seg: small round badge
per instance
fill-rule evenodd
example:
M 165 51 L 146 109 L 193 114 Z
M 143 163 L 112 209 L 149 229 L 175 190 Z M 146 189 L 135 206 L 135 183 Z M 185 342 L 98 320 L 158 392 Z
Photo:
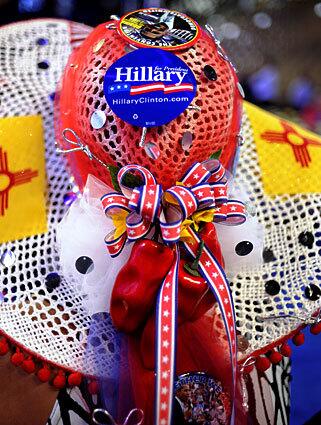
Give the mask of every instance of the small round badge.
M 127 123 L 140 127 L 147 127 L 160 126 L 168 123 L 182 113 L 189 105 L 195 96 L 197 83 L 194 74 L 185 62 L 172 53 L 159 49 L 138 49 L 130 53 L 126 54 L 111 65 L 106 72 L 104 79 L 104 93 L 109 106 L 115 114 Z
M 97 110 L 93 112 L 90 119 L 91 126 L 95 129 L 100 129 L 105 125 L 107 118 L 104 112 L 100 110 Z
M 16 259 L 15 253 L 10 250 L 6 249 L 1 255 L 0 260 L 1 264 L 5 267 L 10 267 L 15 263 Z
M 122 17 L 118 22 L 118 33 L 130 43 L 139 47 L 156 47 L 168 50 L 177 50 L 184 49 L 193 45 L 200 36 L 200 29 L 197 23 L 185 14 L 175 11 L 170 11 L 166 9 L 158 8 L 150 8 L 146 9 L 142 9 L 131 12 Z
M 220 383 L 206 374 L 201 372 L 189 373 L 179 376 L 175 384 L 175 395 L 173 417 L 174 423 L 191 424 L 224 424 L 229 422 L 231 411 L 231 405 L 229 395 L 223 389 Z

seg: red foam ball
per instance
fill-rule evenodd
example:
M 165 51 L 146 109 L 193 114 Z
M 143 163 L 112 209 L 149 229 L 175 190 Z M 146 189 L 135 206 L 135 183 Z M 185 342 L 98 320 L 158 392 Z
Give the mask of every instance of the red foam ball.
M 288 357 L 290 357 L 292 352 L 291 347 L 290 348 L 289 344 L 285 343 L 281 346 L 280 351 L 280 352 L 283 356 Z
M 71 386 L 78 386 L 80 385 L 82 380 L 82 375 L 78 372 L 74 372 L 76 373 L 71 373 L 68 377 L 68 384 Z
M 35 372 L 35 366 L 36 368 L 34 361 L 33 362 L 32 358 L 27 358 L 21 363 L 21 367 L 25 372 L 30 374 Z
M 11 363 L 16 366 L 18 366 L 24 361 L 24 357 L 22 353 L 19 351 L 18 351 L 12 355 L 11 358 Z
M 310 327 L 310 332 L 314 335 L 318 335 L 321 331 L 321 322 L 320 322 L 316 324 L 315 324 Z
M 45 366 L 39 370 L 37 374 L 38 379 L 42 382 L 48 382 L 51 376 L 51 372 L 49 368 Z
M 260 357 L 256 360 L 256 364 L 257 370 L 261 372 L 265 372 L 270 367 L 271 363 L 269 359 L 267 357 L 263 356 L 261 357 Z
M 280 363 L 283 357 L 281 353 L 277 351 L 274 351 L 270 354 L 269 359 L 270 360 L 272 364 L 276 364 Z
M 65 387 L 66 383 L 66 378 L 63 372 L 58 372 L 58 373 L 54 379 L 53 382 L 53 386 L 58 389 L 61 389 Z
M 91 395 L 97 394 L 99 390 L 99 385 L 97 381 L 91 381 L 88 385 L 88 390 Z
M 305 340 L 305 337 L 303 333 L 301 332 L 299 333 L 292 338 L 292 342 L 297 346 L 299 346 L 303 344 Z
M 6 340 L 4 339 L 3 338 L 0 342 L 0 355 L 2 356 L 7 354 L 9 350 L 9 346 Z

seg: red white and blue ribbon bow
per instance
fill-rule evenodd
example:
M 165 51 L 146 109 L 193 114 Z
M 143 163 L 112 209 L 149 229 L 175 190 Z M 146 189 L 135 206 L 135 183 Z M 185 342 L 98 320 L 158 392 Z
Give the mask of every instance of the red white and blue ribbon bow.
M 162 189 L 160 185 L 157 185 L 154 176 L 146 169 L 138 165 L 129 165 L 122 168 L 119 172 L 117 177 L 122 193 L 116 192 L 108 193 L 101 198 L 105 214 L 109 217 L 115 215 L 122 210 L 126 211 L 128 214 L 126 218 L 126 231 L 120 236 L 114 239 L 114 232 L 106 236 L 105 242 L 107 246 L 110 256 L 115 257 L 120 254 L 127 240 L 131 242 L 142 238 L 146 236 L 155 222 L 159 214 L 161 203 Z M 134 189 L 131 189 L 123 185 L 124 176 L 131 171 L 139 173 L 143 180 L 143 185 Z
M 176 244 L 175 251 L 175 260 L 162 284 L 157 300 L 156 351 L 156 404 L 155 425 L 170 425 L 171 421 L 175 373 L 175 353 L 178 273 L 179 255 L 178 243 L 180 239 L 183 222 L 197 212 L 208 210 L 214 210 L 214 221 L 230 225 L 242 224 L 246 219 L 245 207 L 242 202 L 228 198 L 228 182 L 225 169 L 218 160 L 209 160 L 202 163 L 195 163 L 187 172 L 179 183 L 163 192 L 162 187 L 158 185 L 153 175 L 146 169 L 138 165 L 129 165 L 122 168 L 119 172 L 117 177 L 122 193 L 108 193 L 101 198 L 104 210 L 107 216 L 111 216 L 122 210 L 127 211 L 126 228 L 121 236 L 114 238 L 112 233 L 106 237 L 106 245 L 111 256 L 117 256 L 121 251 L 126 241 L 133 241 L 145 237 L 156 223 L 159 223 L 163 240 L 167 244 Z M 237 362 L 237 345 L 234 306 L 228 282 L 223 269 L 205 244 L 199 262 L 199 269 L 214 294 L 219 306 L 226 330 L 229 346 L 232 369 L 233 390 L 235 393 Z M 189 226 L 188 230 L 191 237 L 186 241 L 181 241 L 186 249 L 195 259 L 201 239 L 193 228 Z M 132 189 L 124 185 L 124 177 L 127 172 L 139 173 L 143 179 L 143 184 L 139 187 Z

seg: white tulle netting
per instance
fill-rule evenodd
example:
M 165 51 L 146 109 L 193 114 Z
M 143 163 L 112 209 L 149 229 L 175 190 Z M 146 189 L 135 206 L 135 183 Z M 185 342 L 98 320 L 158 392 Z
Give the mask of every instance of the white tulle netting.
M 56 364 L 92 375 L 99 373 L 112 376 L 119 359 L 119 342 L 111 326 L 108 314 L 99 312 L 91 316 L 83 308 L 83 299 L 77 291 L 77 284 L 72 273 L 64 278 L 56 289 L 48 290 L 45 284 L 47 275 L 54 272 L 62 275 L 61 262 L 56 250 L 56 227 L 68 209 L 63 202 L 64 195 L 74 189 L 72 180 L 65 170 L 64 159 L 55 152 L 52 96 L 72 46 L 76 46 L 90 29 L 81 25 L 58 20 L 38 20 L 4 27 L 0 29 L 1 117 L 37 114 L 42 114 L 46 143 L 46 155 L 48 190 L 47 195 L 48 233 L 0 245 L 0 252 L 12 251 L 17 259 L 11 267 L 0 266 L 0 290 L 3 295 L 0 302 L 0 328 L 13 339 L 38 355 Z M 299 195 L 278 197 L 271 199 L 264 194 L 260 180 L 260 171 L 250 124 L 245 115 L 243 123 L 244 144 L 241 149 L 241 159 L 237 172 L 237 180 L 247 192 L 256 209 L 258 217 L 264 228 L 264 246 L 272 252 L 270 261 L 255 269 L 244 269 L 230 277 L 235 302 L 238 331 L 249 341 L 249 348 L 242 352 L 243 356 L 267 345 L 292 331 L 315 311 L 321 305 L 320 301 L 310 301 L 305 296 L 305 288 L 311 283 L 318 285 L 321 275 L 319 265 L 321 238 L 319 227 L 321 202 L 318 195 Z M 314 242 L 312 248 L 300 245 L 299 235 L 307 230 L 313 234 Z M 265 283 L 271 280 L 277 281 L 282 289 L 274 296 L 266 294 Z M 36 42 L 40 37 L 49 40 L 48 44 L 40 45 Z M 38 64 L 47 61 L 47 69 L 40 68 Z M 294 316 L 281 319 L 279 315 Z

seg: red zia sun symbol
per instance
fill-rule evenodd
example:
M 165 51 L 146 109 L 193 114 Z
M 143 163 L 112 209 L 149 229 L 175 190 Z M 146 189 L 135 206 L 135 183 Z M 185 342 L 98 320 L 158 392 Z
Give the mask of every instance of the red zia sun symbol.
M 36 177 L 39 172 L 28 169 L 16 172 L 9 172 L 8 167 L 7 153 L 3 151 L 0 146 L 0 216 L 4 216 L 6 209 L 8 209 L 9 192 L 12 187 L 22 184 L 30 182 L 32 178 Z
M 308 167 L 311 160 L 310 155 L 308 151 L 308 145 L 311 145 L 321 147 L 321 142 L 317 140 L 302 136 L 300 133 L 289 124 L 283 121 L 280 121 L 283 128 L 283 132 L 267 131 L 261 135 L 262 139 L 272 143 L 285 143 L 289 144 L 292 148 L 296 161 L 300 163 L 302 167 Z

